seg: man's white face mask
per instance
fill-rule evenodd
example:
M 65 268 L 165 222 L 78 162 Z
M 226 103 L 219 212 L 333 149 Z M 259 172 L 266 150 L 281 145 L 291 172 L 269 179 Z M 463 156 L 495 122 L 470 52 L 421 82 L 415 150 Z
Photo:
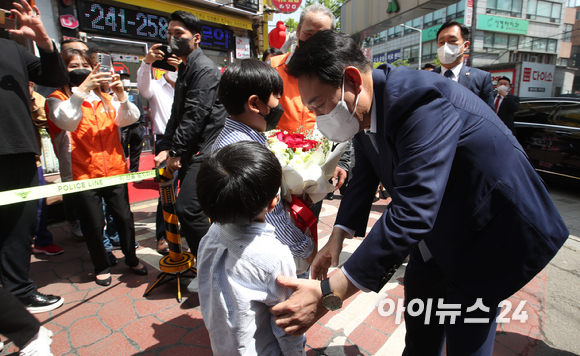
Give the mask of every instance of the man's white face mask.
M 438 57 L 442 64 L 451 64 L 456 60 L 458 56 L 464 53 L 464 52 L 459 53 L 460 49 L 463 45 L 455 45 L 447 43 L 437 49 Z
M 176 82 L 177 78 L 177 74 L 176 70 L 175 72 L 168 71 L 167 74 L 167 78 L 172 81 L 175 82 Z
M 330 113 L 325 115 L 321 115 L 316 117 L 317 128 L 325 137 L 334 142 L 345 142 L 349 140 L 360 131 L 360 124 L 356 117 L 354 117 L 358 103 L 359 95 L 356 95 L 355 106 L 352 113 L 348 110 L 346 102 L 344 100 L 344 85 L 345 77 L 343 80 L 341 95 L 341 99 Z

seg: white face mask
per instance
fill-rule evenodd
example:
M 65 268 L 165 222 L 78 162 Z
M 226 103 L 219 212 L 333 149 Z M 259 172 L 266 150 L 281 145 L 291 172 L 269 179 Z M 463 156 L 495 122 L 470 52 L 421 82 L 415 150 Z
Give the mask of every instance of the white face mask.
M 177 72 L 173 72 L 169 71 L 165 73 L 168 73 L 166 74 L 168 79 L 174 82 L 176 82 L 177 78 Z
M 456 60 L 458 56 L 464 53 L 464 52 L 459 53 L 460 48 L 464 45 L 455 45 L 447 43 L 437 49 L 438 58 L 442 64 L 451 64 Z
M 351 114 L 344 99 L 344 78 L 343 80 L 341 95 L 341 99 L 329 114 L 317 116 L 316 119 L 317 127 L 322 134 L 331 141 L 336 142 L 345 142 L 349 140 L 360 131 L 360 125 L 358 120 L 354 116 L 358 103 L 359 95 L 356 96 L 355 106 Z
M 128 79 L 124 79 L 123 78 L 122 83 L 125 88 L 129 88 L 130 84 L 130 80 Z
M 500 86 L 496 88 L 499 90 L 497 91 L 501 90 L 505 90 L 503 91 L 509 92 L 509 87 L 505 86 Z

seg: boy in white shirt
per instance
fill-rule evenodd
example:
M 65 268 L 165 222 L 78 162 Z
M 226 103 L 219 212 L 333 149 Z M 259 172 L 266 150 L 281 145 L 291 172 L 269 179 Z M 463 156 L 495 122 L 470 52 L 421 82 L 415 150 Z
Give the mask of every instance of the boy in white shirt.
M 208 330 L 214 355 L 305 355 L 305 337 L 288 335 L 276 326 L 274 319 L 268 308 L 289 298 L 292 293 L 291 289 L 281 287 L 276 280 L 278 275 L 296 278 L 295 265 L 289 248 L 275 238 L 273 226 L 265 222 L 266 213 L 273 210 L 279 200 L 279 189 L 282 179 L 281 167 L 275 156 L 264 145 L 251 141 L 240 141 L 228 145 L 214 152 L 202 163 L 197 181 L 197 194 L 202 209 L 213 223 L 207 234 L 200 242 L 198 258 L 199 297 L 203 319 Z

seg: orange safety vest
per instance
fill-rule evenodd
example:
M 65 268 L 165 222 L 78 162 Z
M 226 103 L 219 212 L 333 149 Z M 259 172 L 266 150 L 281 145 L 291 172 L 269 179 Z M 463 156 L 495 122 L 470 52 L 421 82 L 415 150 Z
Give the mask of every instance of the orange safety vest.
M 128 173 L 127 166 L 119 133 L 119 129 L 115 122 L 116 111 L 111 103 L 111 96 L 103 93 L 102 98 L 107 101 L 108 113 L 102 100 L 91 103 L 84 101 L 81 108 L 83 116 L 76 130 L 72 132 L 67 132 L 57 127 L 49 118 L 48 122 L 49 130 L 53 143 L 57 147 L 54 141 L 56 136 L 64 132 L 68 133 L 70 140 L 70 152 L 56 152 L 61 165 L 66 164 L 72 168 L 72 180 L 79 180 L 113 176 Z M 49 96 L 64 101 L 70 99 L 63 91 L 57 90 Z M 46 111 L 50 110 L 47 104 Z
M 284 93 L 280 99 L 280 103 L 284 111 L 277 128 L 290 133 L 301 132 L 313 129 L 316 121 L 316 117 L 313 112 L 306 107 L 302 102 L 298 88 L 298 83 L 297 78 L 290 76 L 286 71 L 286 61 L 290 53 L 269 58 L 271 65 L 275 68 L 282 78 L 284 85 Z

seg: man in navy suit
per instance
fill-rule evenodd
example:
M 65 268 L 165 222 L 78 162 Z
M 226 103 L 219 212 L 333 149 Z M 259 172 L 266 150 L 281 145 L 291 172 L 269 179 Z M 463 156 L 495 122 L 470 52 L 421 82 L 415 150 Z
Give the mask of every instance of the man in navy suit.
M 431 302 L 431 313 L 412 316 L 405 312 L 405 322 L 407 330 L 405 355 L 440 355 L 447 339 L 447 355 L 492 355 L 499 303 L 520 289 L 548 264 L 568 236 L 568 232 L 545 187 L 516 139 L 490 108 L 470 91 L 442 77 L 425 72 L 384 65 L 374 70 L 351 37 L 330 31 L 320 31 L 299 47 L 288 66 L 289 74 L 297 77 L 302 100 L 317 116 L 318 129 L 329 139 L 341 141 L 353 138 L 356 163 L 350 187 L 343 198 L 329 242 L 320 251 L 312 265 L 314 277 L 326 277 L 327 267 L 336 266 L 344 239 L 364 235 L 376 187 L 380 181 L 394 199 L 359 247 L 341 268 L 328 279 L 322 281 L 279 278 L 279 284 L 296 290 L 289 300 L 271 308 L 278 324 L 286 333 L 301 334 L 329 310 L 339 308 L 344 300 L 358 291 L 380 291 L 407 255 L 411 255 L 404 280 L 406 305 L 413 300 L 415 311 Z M 460 313 L 452 323 L 448 317 L 441 322 L 440 314 L 452 308 L 452 303 Z M 469 323 L 465 318 L 484 318 L 484 323 Z
M 468 40 L 469 36 L 469 28 L 463 24 L 459 23 L 455 20 L 449 20 L 441 26 L 437 33 L 438 53 L 438 57 L 442 66 L 433 70 L 433 73 L 438 73 L 466 87 L 477 95 L 493 109 L 494 108 L 493 87 L 490 73 L 474 68 L 469 67 L 463 64 L 464 53 L 468 50 L 470 43 Z
M 510 79 L 504 76 L 497 81 L 497 94 L 494 101 L 494 105 L 495 111 L 498 116 L 512 132 L 515 136 L 516 134 L 514 119 L 514 113 L 519 111 L 520 98 L 509 93 L 511 89 L 511 83 Z

